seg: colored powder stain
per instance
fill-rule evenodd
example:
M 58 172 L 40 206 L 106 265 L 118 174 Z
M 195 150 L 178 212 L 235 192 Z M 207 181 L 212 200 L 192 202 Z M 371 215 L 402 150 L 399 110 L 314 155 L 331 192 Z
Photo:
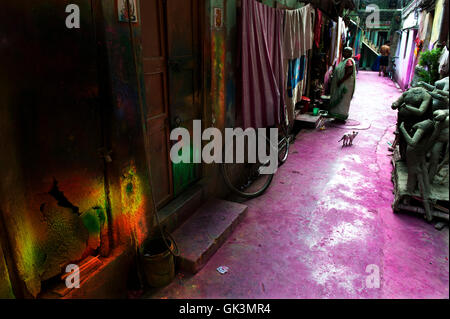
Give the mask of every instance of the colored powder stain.
M 100 225 L 103 225 L 106 221 L 106 215 L 105 211 L 101 208 L 94 208 L 97 214 L 99 222 L 100 222 Z
M 178 156 L 183 157 L 183 152 L 189 152 L 190 162 L 186 163 L 182 161 L 179 163 L 174 163 L 173 166 L 174 193 L 178 194 L 188 186 L 194 181 L 196 180 L 197 176 L 196 172 L 198 165 L 194 163 L 194 154 L 196 158 L 201 158 L 200 150 L 194 150 L 193 146 L 191 143 L 189 149 L 183 148 L 178 152 Z
M 131 194 L 133 191 L 133 185 L 132 183 L 128 183 L 126 187 L 126 192 L 128 195 L 132 195 Z
M 125 174 L 121 178 L 121 182 L 122 204 L 124 211 L 126 211 L 129 216 L 135 216 L 138 212 L 142 210 L 143 198 L 143 193 L 140 180 L 137 175 L 135 164 L 131 164 L 129 168 Z
M 94 234 L 93 233 L 97 234 L 100 232 L 101 228 L 101 221 L 97 212 L 98 211 L 90 211 L 88 212 L 87 212 L 81 216 L 83 223 L 83 224 L 87 229 L 90 234 Z
M 79 196 L 75 198 L 70 198 L 70 201 L 74 203 L 75 206 L 79 207 L 81 213 L 93 208 L 95 209 L 101 207 L 106 207 L 107 200 L 104 187 L 103 180 L 97 179 L 95 184 L 91 181 L 83 183 L 81 180 L 80 183 L 77 187 L 84 187 L 80 189 L 86 189 L 90 192 L 79 192 Z M 89 188 L 84 186 L 89 185 Z
M 212 74 L 216 75 L 212 77 L 212 85 L 213 103 L 219 127 L 224 124 L 225 110 L 225 74 L 226 52 L 224 39 L 222 34 L 213 34 L 212 43 L 212 54 L 213 58 L 212 69 L 213 67 Z
M 115 217 L 115 221 L 117 222 L 119 227 L 123 229 L 125 233 L 132 237 L 133 242 L 138 246 L 145 238 L 147 229 L 146 225 L 145 198 L 143 189 L 140 178 L 139 178 L 135 164 L 132 162 L 121 177 L 120 185 L 121 189 L 122 215 Z
M 18 264 L 19 270 L 24 281 L 30 293 L 35 296 L 40 292 L 40 280 L 39 275 L 43 270 L 42 268 L 46 260 L 46 256 L 41 248 L 37 244 L 37 236 L 34 235 L 33 226 L 24 223 L 23 227 L 23 231 L 20 237 L 18 251 L 20 255 L 20 261 Z

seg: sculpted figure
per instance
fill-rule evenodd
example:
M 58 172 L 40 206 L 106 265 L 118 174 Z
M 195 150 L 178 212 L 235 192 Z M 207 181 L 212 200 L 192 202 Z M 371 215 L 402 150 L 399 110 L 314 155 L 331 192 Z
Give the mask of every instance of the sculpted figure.
M 404 137 L 407 144 L 406 153 L 406 161 L 408 169 L 408 174 L 407 189 L 408 193 L 413 194 L 418 186 L 422 197 L 427 219 L 428 221 L 432 220 L 431 206 L 429 200 L 430 190 L 430 186 L 438 170 L 439 160 L 444 146 L 448 144 L 449 124 L 449 110 L 439 110 L 434 112 L 433 119 L 428 119 L 415 124 L 410 131 L 406 130 L 404 122 L 400 126 L 400 132 Z M 426 158 L 428 152 L 431 152 L 430 166 L 428 166 Z
M 429 162 L 429 180 L 432 185 L 435 175 L 436 175 L 444 162 L 448 159 L 449 127 L 449 109 L 445 110 L 438 110 L 433 113 L 434 119 L 438 123 L 437 129 L 436 129 L 430 142 L 431 144 L 431 156 Z M 440 159 L 445 146 L 446 148 L 446 153 L 442 162 L 440 162 Z
M 429 148 L 429 141 L 433 134 L 435 128 L 435 124 L 433 120 L 429 119 L 414 125 L 411 130 L 412 136 L 405 127 L 405 123 L 403 121 L 400 125 L 400 131 L 407 144 L 406 151 L 406 161 L 408 169 L 407 191 L 412 195 L 415 191 L 418 184 L 418 186 L 422 197 L 427 219 L 429 221 L 433 220 L 429 200 L 430 185 L 426 160 L 426 155 Z
M 448 76 L 444 78 L 443 79 L 436 81 L 434 86 L 430 84 L 420 81 L 418 84 L 423 87 L 429 91 L 433 91 L 436 89 L 446 91 L 448 92 L 449 90 L 449 78 Z
M 433 112 L 440 109 L 447 109 L 449 101 L 449 78 L 447 77 L 443 79 L 436 82 L 434 86 L 421 81 L 417 84 L 422 87 L 426 89 L 433 99 L 432 106 Z
M 432 112 L 431 104 L 432 98 L 428 91 L 422 87 L 415 87 L 417 88 L 412 88 L 402 94 L 399 99 L 392 104 L 392 109 L 398 110 L 398 125 L 402 123 L 407 132 L 417 123 L 431 118 Z M 397 134 L 398 141 L 394 141 L 394 146 L 399 143 L 401 157 L 405 160 L 406 152 L 406 142 L 403 134 Z

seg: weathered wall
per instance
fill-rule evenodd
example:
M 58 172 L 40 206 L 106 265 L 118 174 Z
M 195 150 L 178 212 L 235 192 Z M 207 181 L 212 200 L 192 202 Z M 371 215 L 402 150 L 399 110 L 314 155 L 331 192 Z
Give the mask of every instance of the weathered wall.
M 0 16 L 1 21 L 0 32 L 6 36 L 0 40 L 0 53 L 5 70 L 0 75 L 0 213 L 5 221 L 7 232 L 0 234 L 11 246 L 13 265 L 9 265 L 18 275 L 18 288 L 25 297 L 37 297 L 41 291 L 41 285 L 62 272 L 66 264 L 75 263 L 89 255 L 114 256 L 131 245 L 136 245 L 145 238 L 152 227 L 153 211 L 145 150 L 145 132 L 143 122 L 145 97 L 139 89 L 143 84 L 140 46 L 141 36 L 140 23 L 131 25 L 118 21 L 116 0 L 93 1 L 87 0 L 43 0 L 37 5 L 33 0 L 20 0 L 3 6 Z M 236 106 L 237 0 L 211 0 L 205 5 L 204 52 L 206 70 L 203 78 L 206 125 L 210 125 L 213 113 L 218 127 L 233 126 Z M 212 165 L 211 170 L 206 169 L 207 187 L 214 195 L 225 192 L 218 168 Z M 81 7 L 81 29 L 67 29 L 65 8 L 71 2 Z M 213 28 L 212 13 L 215 6 L 224 9 L 224 26 L 220 29 Z M 0 285 L 2 294 L 9 295 L 10 286 L 4 265 L 0 263 Z M 90 281 L 89 287 L 99 287 L 98 282 Z M 112 162 L 102 156 L 105 152 L 110 154 Z M 16 22 L 16 16 L 21 16 L 20 26 Z M 89 296 L 84 290 L 76 295 Z
M 2 247 L 0 246 L 0 299 L 8 299 L 13 298 L 15 297 L 12 288 L 9 276 L 9 271 L 8 271 Z
M 2 24 L 6 37 L 2 51 L 4 70 L 0 76 L 8 79 L 6 108 L 7 115 L 3 120 L 9 124 L 1 133 L 4 148 L 11 152 L 2 152 L 1 179 L 2 189 L 0 209 L 3 215 L 20 277 L 26 284 L 27 292 L 34 296 L 39 292 L 41 282 L 58 274 L 65 263 L 78 260 L 100 246 L 100 216 L 94 216 L 98 225 L 85 225 L 84 214 L 95 208 L 105 215 L 105 201 L 102 162 L 96 151 L 101 145 L 101 123 L 97 101 L 98 93 L 95 44 L 90 16 L 86 14 L 81 16 L 82 29 L 70 30 L 65 27 L 65 1 L 48 0 L 35 7 L 33 1 L 16 1 L 5 6 L 2 12 Z M 84 12 L 90 12 L 90 1 L 77 1 Z M 20 28 L 14 17 L 21 17 Z M 107 242 L 107 236 L 101 239 Z
M 135 237 L 141 242 L 145 236 L 150 225 L 152 210 L 151 191 L 147 171 L 144 134 L 142 118 L 146 114 L 142 114 L 138 86 L 138 79 L 137 72 L 141 72 L 142 68 L 139 59 L 135 59 L 135 55 L 140 56 L 139 46 L 132 46 L 132 41 L 129 24 L 118 21 L 116 1 L 112 0 L 106 0 L 97 4 L 95 12 L 96 16 L 98 38 L 100 45 L 100 55 L 103 60 L 101 84 L 104 91 L 105 104 L 109 105 L 105 114 L 105 129 L 108 133 L 105 143 L 112 152 L 113 161 L 108 168 L 108 175 L 110 179 L 111 205 L 114 234 L 114 240 L 116 244 L 129 243 L 131 238 Z M 138 43 L 140 40 L 140 24 L 132 24 L 133 32 L 133 37 Z
M 95 2 L 96 7 L 92 9 L 90 0 L 67 1 L 47 0 L 36 3 L 30 0 L 19 0 L 4 5 L 0 13 L 2 38 L 0 52 L 3 63 L 0 79 L 0 101 L 2 106 L 0 120 L 0 212 L 5 221 L 6 234 L 1 233 L 11 245 L 12 256 L 20 281 L 24 284 L 23 295 L 37 297 L 44 281 L 60 274 L 66 264 L 78 261 L 91 254 L 109 255 L 112 249 L 121 249 L 131 243 L 143 241 L 148 229 L 152 213 L 143 143 L 143 135 L 137 88 L 137 80 L 130 40 L 129 25 L 117 22 L 115 0 Z M 67 29 L 65 7 L 70 3 L 78 4 L 81 10 L 81 29 Z M 102 149 L 111 150 L 112 163 L 105 161 L 101 154 Z

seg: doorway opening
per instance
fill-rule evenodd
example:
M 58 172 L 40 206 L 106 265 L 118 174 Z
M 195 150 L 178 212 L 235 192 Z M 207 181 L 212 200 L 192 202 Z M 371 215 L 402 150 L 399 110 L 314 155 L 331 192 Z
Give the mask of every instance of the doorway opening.
M 170 157 L 170 147 L 178 141 L 170 141 L 170 131 L 177 127 L 185 127 L 193 135 L 193 120 L 201 120 L 203 112 L 201 76 L 202 68 L 202 25 L 200 20 L 202 7 L 199 0 L 186 0 L 181 2 L 174 0 L 148 0 L 140 2 L 140 6 L 142 30 L 142 58 L 146 100 L 144 109 L 148 143 L 153 189 L 156 207 L 160 209 L 201 178 L 201 164 L 193 164 L 187 163 L 173 164 Z M 190 156 L 199 151 L 191 147 Z

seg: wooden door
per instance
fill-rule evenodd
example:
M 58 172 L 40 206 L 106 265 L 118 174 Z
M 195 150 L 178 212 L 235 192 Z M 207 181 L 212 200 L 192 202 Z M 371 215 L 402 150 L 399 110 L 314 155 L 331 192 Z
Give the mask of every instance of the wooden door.
M 179 126 L 187 128 L 193 137 L 193 120 L 201 120 L 202 116 L 201 89 L 200 79 L 201 65 L 200 25 L 199 20 L 199 0 L 166 0 L 167 52 L 168 50 L 168 79 L 171 129 Z M 199 178 L 200 172 L 200 165 L 181 163 L 173 166 L 174 194 L 178 194 L 188 187 Z M 201 155 L 201 149 L 194 149 L 192 141 L 190 151 L 192 159 L 194 153 Z
M 146 97 L 146 121 L 149 144 L 150 163 L 151 167 L 153 190 L 156 204 L 158 208 L 162 206 L 170 200 L 173 195 L 172 176 L 172 170 L 169 152 L 169 113 L 167 79 L 167 58 L 165 24 L 165 17 L 163 4 L 163 0 L 146 0 L 140 2 L 140 8 L 142 24 L 142 39 L 143 67 Z
M 198 0 L 146 0 L 140 2 L 142 26 L 142 39 L 143 63 L 146 97 L 146 119 L 151 161 L 152 184 L 156 203 L 159 208 L 185 189 L 199 178 L 200 166 L 190 163 L 172 164 L 170 157 L 170 130 L 179 126 L 187 128 L 192 133 L 193 119 L 200 119 L 202 114 L 200 85 L 201 55 Z M 190 149 L 200 155 L 201 150 Z

